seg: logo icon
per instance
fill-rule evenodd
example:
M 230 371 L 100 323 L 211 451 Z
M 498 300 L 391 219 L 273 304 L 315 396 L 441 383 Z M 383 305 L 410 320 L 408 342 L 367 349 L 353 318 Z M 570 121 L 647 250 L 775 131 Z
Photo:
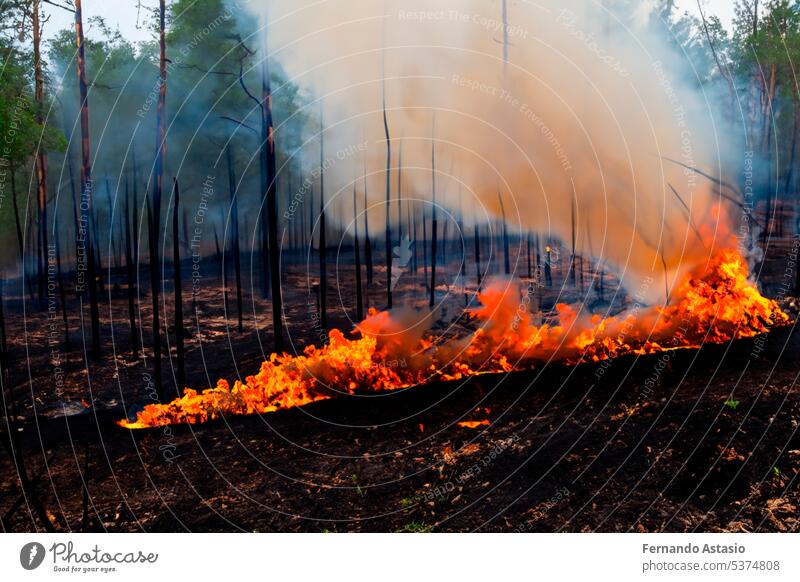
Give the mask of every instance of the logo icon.
M 43 545 L 37 542 L 30 542 L 23 546 L 20 552 L 20 562 L 23 568 L 27 570 L 33 570 L 40 566 L 45 557 L 45 549 Z
M 399 264 L 393 264 L 390 287 L 393 291 L 402 275 L 403 270 L 409 263 L 413 255 L 411 248 L 414 243 L 407 234 L 400 240 L 400 246 L 393 246 L 393 258 L 397 260 Z

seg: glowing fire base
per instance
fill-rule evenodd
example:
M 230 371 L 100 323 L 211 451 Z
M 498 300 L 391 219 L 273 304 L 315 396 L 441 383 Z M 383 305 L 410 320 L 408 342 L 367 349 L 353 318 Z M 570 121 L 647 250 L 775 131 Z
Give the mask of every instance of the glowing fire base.
M 369 388 L 376 391 L 397 389 L 436 380 L 455 380 L 480 374 L 529 369 L 548 360 L 569 363 L 602 360 L 628 354 L 648 354 L 670 349 L 688 348 L 758 335 L 791 320 L 774 301 L 763 297 L 748 277 L 747 261 L 734 249 L 718 252 L 705 268 L 689 273 L 673 292 L 670 304 L 665 307 L 638 307 L 614 317 L 583 315 L 568 305 L 557 304 L 558 324 L 533 325 L 533 316 L 520 307 L 520 287 L 507 281 L 494 281 L 478 294 L 482 306 L 471 313 L 483 325 L 471 335 L 436 346 L 430 338 L 412 335 L 402 316 L 371 310 L 368 318 L 358 325 L 351 340 L 338 330 L 331 330 L 329 344 L 322 347 L 308 346 L 301 355 L 272 355 L 257 373 L 232 386 L 221 378 L 215 387 L 199 392 L 187 388 L 182 397 L 166 404 L 148 404 L 133 421 L 122 420 L 119 425 L 133 429 L 180 423 L 200 423 L 223 416 L 271 412 Z M 403 360 L 410 364 L 404 367 L 388 366 L 383 362 Z

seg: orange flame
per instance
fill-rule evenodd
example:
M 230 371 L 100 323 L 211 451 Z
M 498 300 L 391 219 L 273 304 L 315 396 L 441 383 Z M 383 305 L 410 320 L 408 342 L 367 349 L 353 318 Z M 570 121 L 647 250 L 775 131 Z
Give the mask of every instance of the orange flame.
M 391 390 L 422 383 L 434 378 L 454 380 L 485 373 L 527 369 L 547 360 L 573 363 L 604 360 L 626 354 L 644 354 L 756 336 L 773 326 L 789 324 L 789 318 L 774 301 L 764 297 L 749 279 L 746 261 L 734 248 L 718 252 L 707 265 L 687 274 L 674 291 L 670 304 L 664 307 L 640 307 L 610 318 L 583 314 L 568 305 L 557 304 L 557 322 L 534 325 L 532 316 L 525 308 L 517 286 L 506 281 L 494 281 L 478 294 L 482 305 L 471 313 L 483 325 L 470 336 L 438 345 L 431 339 L 403 332 L 409 328 L 394 314 L 370 310 L 369 316 L 357 326 L 352 340 L 336 329 L 330 332 L 328 345 L 322 347 L 308 346 L 301 355 L 272 355 L 256 374 L 232 386 L 220 379 L 215 387 L 199 392 L 187 388 L 183 396 L 167 404 L 150 404 L 137 414 L 135 421 L 121 420 L 119 425 L 133 429 L 180 423 L 198 423 L 228 415 L 271 412 L 361 390 Z

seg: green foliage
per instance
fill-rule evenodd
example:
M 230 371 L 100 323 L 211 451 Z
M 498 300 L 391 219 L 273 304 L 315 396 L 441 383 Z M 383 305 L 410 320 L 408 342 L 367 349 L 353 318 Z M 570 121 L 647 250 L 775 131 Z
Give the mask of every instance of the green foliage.
M 434 527 L 420 522 L 412 521 L 400 528 L 394 533 L 431 533 Z
M 732 410 L 736 410 L 740 404 L 741 402 L 742 401 L 732 399 L 728 399 L 724 402 L 724 406 L 731 409 Z

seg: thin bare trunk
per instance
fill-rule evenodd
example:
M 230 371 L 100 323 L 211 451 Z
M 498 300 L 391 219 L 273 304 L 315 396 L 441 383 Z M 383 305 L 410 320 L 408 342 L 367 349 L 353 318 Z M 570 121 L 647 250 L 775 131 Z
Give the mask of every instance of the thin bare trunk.
M 159 66 L 159 95 L 157 107 L 156 150 L 154 177 L 151 243 L 151 285 L 153 320 L 152 324 L 153 342 L 154 376 L 155 387 L 160 400 L 164 399 L 162 379 L 162 364 L 161 360 L 162 352 L 159 296 L 161 283 L 159 242 L 160 230 L 161 204 L 166 155 L 166 110 L 165 112 L 167 81 L 165 24 L 165 0 L 159 0 L 159 45 L 160 49 Z
M 177 392 L 180 397 L 186 385 L 185 367 L 184 329 L 183 312 L 182 285 L 179 222 L 180 202 L 179 185 L 176 177 L 173 177 L 174 201 L 172 221 L 173 262 L 174 314 L 174 324 L 176 348 L 177 372 Z
M 353 204 L 354 226 L 354 244 L 355 266 L 356 292 L 356 315 L 358 322 L 362 321 L 364 317 L 362 281 L 361 270 L 361 258 L 359 236 L 358 214 L 357 201 L 356 182 L 354 178 L 353 187 Z
M 435 111 L 433 114 L 431 144 L 431 168 L 432 190 L 432 221 L 431 264 L 431 281 L 430 288 L 429 307 L 433 308 L 435 301 L 436 275 L 437 251 L 437 238 L 438 234 L 437 213 L 436 186 L 435 151 Z
M 232 252 L 234 265 L 237 305 L 238 331 L 243 333 L 243 306 L 242 293 L 241 270 L 240 232 L 239 223 L 238 198 L 234 161 L 230 145 L 226 146 L 226 158 L 228 169 L 228 174 L 229 192 L 231 208 L 232 242 Z
M 91 171 L 91 154 L 89 125 L 88 92 L 86 80 L 85 61 L 85 49 L 84 44 L 81 0 L 74 0 L 77 53 L 77 64 L 80 100 L 80 115 L 82 154 L 81 181 L 81 221 L 85 235 L 84 239 L 86 247 L 83 259 L 86 263 L 85 268 L 88 280 L 92 335 L 92 358 L 99 361 L 101 354 L 99 308 L 98 302 L 96 260 L 93 247 L 92 226 L 92 211 L 93 185 Z M 84 286 L 80 275 L 83 269 L 79 263 L 78 268 L 79 291 L 83 293 Z
M 274 342 L 274 351 L 281 354 L 284 350 L 284 342 L 282 324 L 282 303 L 280 271 L 281 267 L 280 249 L 278 243 L 277 175 L 276 168 L 275 133 L 273 125 L 271 85 L 267 36 L 265 31 L 262 37 L 263 43 L 261 111 L 262 109 L 262 139 L 266 141 L 261 145 L 265 152 L 264 160 L 266 164 L 267 188 L 264 193 L 266 197 L 267 239 L 269 250 L 269 279 L 271 290 Z
M 134 246 L 133 237 L 133 233 L 131 227 L 131 213 L 127 179 L 126 178 L 124 212 L 125 228 L 124 226 L 125 236 L 126 270 L 127 278 L 127 293 L 132 356 L 135 360 L 139 352 L 139 335 L 136 320 L 136 283 L 135 264 L 133 258 L 133 250 Z M 135 205 L 133 214 L 135 214 Z
M 319 222 L 320 226 L 319 239 L 319 270 L 320 274 L 319 289 L 319 307 L 320 325 L 323 330 L 327 330 L 328 326 L 327 311 L 327 285 L 326 228 L 325 205 L 324 166 L 324 122 L 322 108 L 322 104 L 320 101 L 320 166 L 319 170 L 320 174 L 320 215 Z

